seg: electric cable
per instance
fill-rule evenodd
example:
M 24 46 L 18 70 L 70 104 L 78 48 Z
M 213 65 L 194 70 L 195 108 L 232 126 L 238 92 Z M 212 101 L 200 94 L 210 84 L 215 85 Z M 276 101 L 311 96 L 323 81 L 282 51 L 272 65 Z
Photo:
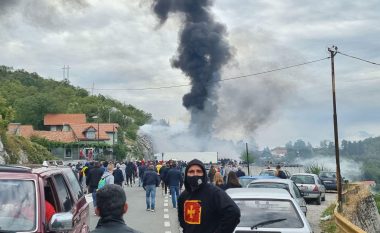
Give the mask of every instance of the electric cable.
M 221 82 L 239 79 L 248 77 L 261 75 L 269 73 L 271 73 L 284 70 L 306 65 L 318 62 L 325 60 L 330 59 L 330 56 L 319 59 L 305 62 L 293 65 L 283 67 L 255 73 L 228 78 L 212 81 L 210 82 Z M 84 88 L 87 89 L 101 91 L 139 91 L 148 90 L 167 89 L 181 87 L 191 86 L 191 84 L 181 84 L 179 85 L 162 86 L 156 87 L 135 88 Z

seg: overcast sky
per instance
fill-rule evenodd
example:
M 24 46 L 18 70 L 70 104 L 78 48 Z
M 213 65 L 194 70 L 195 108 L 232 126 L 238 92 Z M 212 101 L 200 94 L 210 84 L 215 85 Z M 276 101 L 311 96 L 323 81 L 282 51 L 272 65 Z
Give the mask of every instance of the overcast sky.
M 94 83 L 94 94 L 100 93 L 152 113 L 155 119 L 165 118 L 172 123 L 189 120 L 189 113 L 182 105 L 182 96 L 189 91 L 189 87 L 141 91 L 113 90 L 186 84 L 190 81 L 178 70 L 171 67 L 170 61 L 176 53 L 181 22 L 181 15 L 171 15 L 165 24 L 160 26 L 151 9 L 151 1 L 55 0 L 0 0 L 0 64 L 39 73 L 43 77 L 62 80 L 62 66 L 70 65 L 70 83 L 90 90 Z M 380 63 L 380 4 L 377 0 L 355 1 L 302 1 L 280 0 L 276 1 L 216 0 L 211 8 L 216 20 L 226 26 L 228 33 L 227 39 L 235 55 L 223 69 L 222 79 L 256 73 L 327 57 L 327 48 L 332 45 L 338 46 L 339 51 Z M 323 139 L 333 140 L 333 131 L 330 60 L 326 60 L 313 64 L 263 75 L 249 77 L 221 83 L 218 92 L 219 117 L 215 121 L 215 131 L 218 137 L 235 140 L 255 139 L 259 147 L 283 145 L 287 142 L 302 139 L 316 145 Z M 336 58 L 336 90 L 340 139 L 356 140 L 380 135 L 380 67 L 349 58 L 338 54 Z

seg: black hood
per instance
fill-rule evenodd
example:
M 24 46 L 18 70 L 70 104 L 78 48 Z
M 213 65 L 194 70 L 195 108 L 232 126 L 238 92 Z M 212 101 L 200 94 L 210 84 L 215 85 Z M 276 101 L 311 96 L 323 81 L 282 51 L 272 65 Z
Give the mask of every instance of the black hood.
M 189 184 L 187 180 L 187 173 L 189 168 L 193 165 L 197 165 L 201 167 L 203 171 L 203 175 L 202 180 L 203 184 L 206 184 L 207 182 L 207 177 L 206 170 L 203 163 L 199 160 L 198 159 L 194 159 L 188 163 L 185 170 L 185 174 L 184 183 L 185 189 L 189 192 L 191 192 L 191 189 Z

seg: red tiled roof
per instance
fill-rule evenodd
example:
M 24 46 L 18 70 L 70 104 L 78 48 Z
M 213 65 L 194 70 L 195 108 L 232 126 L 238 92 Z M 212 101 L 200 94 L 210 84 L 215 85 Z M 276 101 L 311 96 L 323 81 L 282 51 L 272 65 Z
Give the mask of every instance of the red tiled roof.
M 18 123 L 10 123 L 8 126 L 8 133 L 18 136 L 21 136 L 26 138 L 30 138 L 30 135 L 31 137 L 34 131 L 32 125 L 22 125 Z
M 74 133 L 71 131 L 34 131 L 33 136 L 44 138 L 50 141 L 55 141 L 68 143 L 71 142 L 76 142 L 76 139 Z
M 46 126 L 55 125 L 74 124 L 79 124 L 86 123 L 86 115 L 84 114 L 46 114 L 44 117 L 44 125 Z
M 91 127 L 95 129 L 96 131 L 96 136 L 95 140 L 97 140 L 98 134 L 98 124 L 96 123 L 86 123 L 84 124 L 70 124 L 71 127 L 76 137 L 80 140 L 89 140 L 87 139 L 85 134 L 86 130 L 90 128 Z M 113 126 L 114 128 L 115 133 L 116 132 L 119 125 L 114 123 L 109 123 L 105 124 L 100 122 L 99 127 L 99 140 L 108 140 L 110 139 L 107 134 L 107 132 L 113 132 Z

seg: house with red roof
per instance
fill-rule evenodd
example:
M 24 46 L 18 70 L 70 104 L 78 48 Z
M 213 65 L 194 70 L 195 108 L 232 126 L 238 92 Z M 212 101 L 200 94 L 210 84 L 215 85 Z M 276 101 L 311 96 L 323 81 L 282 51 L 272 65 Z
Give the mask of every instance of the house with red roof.
M 48 131 L 34 130 L 32 125 L 22 125 L 18 123 L 10 123 L 8 126 L 8 133 L 18 136 L 22 136 L 26 138 L 36 137 L 43 138 L 49 141 L 57 142 L 61 142 L 63 146 L 49 149 L 54 155 L 62 159 L 69 160 L 85 159 L 86 158 L 92 159 L 92 156 L 95 151 L 103 152 L 112 150 L 114 144 L 117 143 L 117 133 L 119 126 L 117 123 L 86 123 L 86 114 L 46 114 L 44 117 L 44 125 L 49 129 Z M 105 148 L 96 148 L 100 144 L 107 147 Z

